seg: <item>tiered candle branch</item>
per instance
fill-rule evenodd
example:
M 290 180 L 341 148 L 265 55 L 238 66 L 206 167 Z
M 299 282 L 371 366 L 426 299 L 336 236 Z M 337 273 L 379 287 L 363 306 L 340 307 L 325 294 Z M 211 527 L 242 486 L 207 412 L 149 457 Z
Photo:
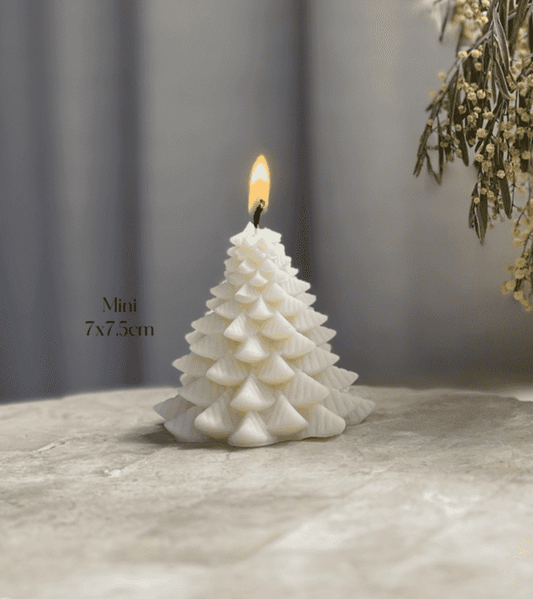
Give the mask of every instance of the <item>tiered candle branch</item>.
M 440 184 L 445 166 L 457 156 L 468 166 L 472 163 L 477 172 L 477 179 L 471 194 L 468 224 L 482 241 L 497 220 L 513 219 L 513 245 L 521 250 L 519 257 L 506 269 L 513 277 L 502 284 L 502 293 L 513 292 L 514 299 L 520 302 L 526 311 L 533 311 L 533 159 L 532 155 L 533 119 L 533 0 L 435 0 L 432 7 L 442 13 L 441 40 L 449 27 L 458 27 L 457 57 L 448 73 L 439 73 L 443 85 L 428 107 L 429 117 L 420 141 L 414 174 L 418 177 L 424 164 Z

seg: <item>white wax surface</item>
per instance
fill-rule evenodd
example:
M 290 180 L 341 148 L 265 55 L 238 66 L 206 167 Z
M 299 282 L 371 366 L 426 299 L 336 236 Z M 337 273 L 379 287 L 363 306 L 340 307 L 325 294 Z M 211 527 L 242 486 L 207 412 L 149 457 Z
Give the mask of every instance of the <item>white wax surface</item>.
M 191 323 L 194 331 L 186 336 L 190 344 L 190 353 L 175 361 L 174 365 L 183 372 L 178 395 L 155 407 L 166 420 L 165 427 L 182 442 L 200 442 L 212 439 L 243 447 L 254 447 L 310 437 L 328 437 L 340 434 L 347 425 L 361 422 L 374 408 L 374 403 L 357 397 L 348 390 L 357 377 L 355 373 L 333 366 L 339 359 L 328 342 L 336 332 L 323 326 L 328 317 L 311 308 L 316 297 L 308 293 L 310 284 L 297 278 L 297 269 L 291 267 L 291 260 L 285 253 L 280 234 L 267 228 L 257 228 L 250 222 L 243 231 L 229 239 L 233 246 L 228 251 L 230 258 L 225 260 L 225 280 L 210 290 L 214 297 L 206 301 L 210 310 L 201 318 Z

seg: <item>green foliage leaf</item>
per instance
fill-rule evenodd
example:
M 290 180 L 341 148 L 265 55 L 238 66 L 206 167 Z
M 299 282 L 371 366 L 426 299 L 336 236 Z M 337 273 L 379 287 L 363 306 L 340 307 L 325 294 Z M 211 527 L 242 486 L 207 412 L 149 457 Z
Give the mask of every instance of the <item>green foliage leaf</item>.
M 466 143 L 466 139 L 464 134 L 464 130 L 461 128 L 460 132 L 456 130 L 456 135 L 458 139 L 459 143 L 459 148 L 461 151 L 461 157 L 465 166 L 469 166 L 469 161 L 468 148 Z
M 438 146 L 439 168 L 439 180 L 442 180 L 443 169 L 444 163 L 444 149 L 442 145 L 443 141 L 443 139 L 441 133 L 440 125 L 439 124 L 438 139 Z
M 511 92 L 499 61 L 495 59 L 494 64 L 494 72 L 496 76 L 497 81 L 499 84 L 500 91 L 502 95 L 504 95 L 507 99 L 511 99 Z
M 455 107 L 457 99 L 458 94 L 457 90 L 458 82 L 458 72 L 456 72 L 449 84 L 448 92 L 449 114 L 451 115 L 455 115 Z M 449 123 L 447 129 L 450 136 L 452 132 L 452 123 L 454 119 L 450 118 Z
M 503 63 L 504 68 L 506 72 L 509 72 L 510 66 L 510 59 L 508 43 L 507 37 L 501 21 L 497 10 L 493 10 L 493 29 L 495 37 Z
M 482 242 L 484 240 L 488 222 L 488 204 L 486 195 L 481 195 L 479 204 L 476 205 L 476 209 L 479 222 L 480 226 L 480 238 Z
M 444 17 L 440 33 L 440 40 L 456 16 L 461 20 L 455 60 L 446 77 L 445 82 L 428 107 L 430 118 L 420 140 L 415 171 L 418 176 L 425 162 L 429 173 L 440 183 L 447 163 L 454 160 L 455 152 L 468 167 L 470 147 L 476 151 L 477 182 L 472 194 L 468 215 L 468 224 L 483 243 L 488 228 L 492 228 L 491 219 L 505 214 L 509 219 L 515 214 L 513 233 L 515 247 L 522 248 L 521 255 L 507 272 L 512 273 L 516 281 L 503 283 L 502 290 L 506 294 L 514 286 L 514 297 L 528 311 L 533 311 L 533 213 L 533 159 L 529 157 L 533 147 L 533 93 L 531 83 L 533 76 L 533 0 L 493 0 L 476 4 L 471 0 L 434 0 Z M 523 207 L 515 205 L 515 194 L 528 193 Z M 434 169 L 431 159 L 438 160 L 438 169 Z M 484 16 L 478 19 L 478 8 Z M 516 201 L 522 203 L 521 194 Z
M 500 181 L 500 186 L 504 208 L 505 213 L 508 218 L 510 218 L 512 214 L 512 209 L 513 205 L 511 199 L 507 177 L 505 175 Z
M 513 22 L 511 33 L 509 39 L 509 47 L 511 54 L 513 53 L 518 37 L 519 30 L 523 23 L 526 17 L 527 12 L 529 7 L 529 0 L 518 0 L 518 4 Z
M 476 206 L 473 200 L 473 198 L 477 195 L 478 191 L 478 186 L 476 185 L 472 193 L 472 198 L 470 206 L 468 222 L 469 228 L 474 229 L 479 239 L 480 237 L 480 229 L 478 219 L 476 212 Z
M 443 21 L 439 38 L 439 41 L 442 42 L 444 37 L 445 31 L 447 26 L 451 21 L 453 14 L 455 6 L 454 0 L 447 0 L 447 5 L 445 10 L 446 10 Z
M 438 173 L 435 172 L 432 166 L 431 160 L 429 155 L 426 155 L 426 162 L 428 170 L 434 177 L 436 181 L 440 184 L 441 183 L 441 179 Z

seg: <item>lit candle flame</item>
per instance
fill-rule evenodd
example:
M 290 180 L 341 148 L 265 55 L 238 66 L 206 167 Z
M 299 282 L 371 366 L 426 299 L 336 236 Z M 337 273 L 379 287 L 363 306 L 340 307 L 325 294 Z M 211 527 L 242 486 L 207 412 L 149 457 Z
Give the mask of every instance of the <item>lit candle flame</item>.
M 260 155 L 255 162 L 250 175 L 250 186 L 248 210 L 251 215 L 259 205 L 259 201 L 262 200 L 264 201 L 263 213 L 268 209 L 270 182 L 270 175 L 268 165 L 264 156 Z

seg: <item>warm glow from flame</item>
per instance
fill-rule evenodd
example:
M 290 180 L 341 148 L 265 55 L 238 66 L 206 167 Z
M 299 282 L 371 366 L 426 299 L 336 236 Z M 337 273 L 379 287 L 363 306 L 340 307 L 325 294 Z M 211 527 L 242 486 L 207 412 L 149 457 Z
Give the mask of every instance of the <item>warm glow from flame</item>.
M 259 204 L 259 200 L 264 200 L 265 204 L 263 211 L 264 213 L 268 209 L 270 182 L 270 175 L 268 165 L 264 156 L 260 155 L 255 162 L 250 175 L 250 187 L 248 209 L 250 215 L 256 209 Z

